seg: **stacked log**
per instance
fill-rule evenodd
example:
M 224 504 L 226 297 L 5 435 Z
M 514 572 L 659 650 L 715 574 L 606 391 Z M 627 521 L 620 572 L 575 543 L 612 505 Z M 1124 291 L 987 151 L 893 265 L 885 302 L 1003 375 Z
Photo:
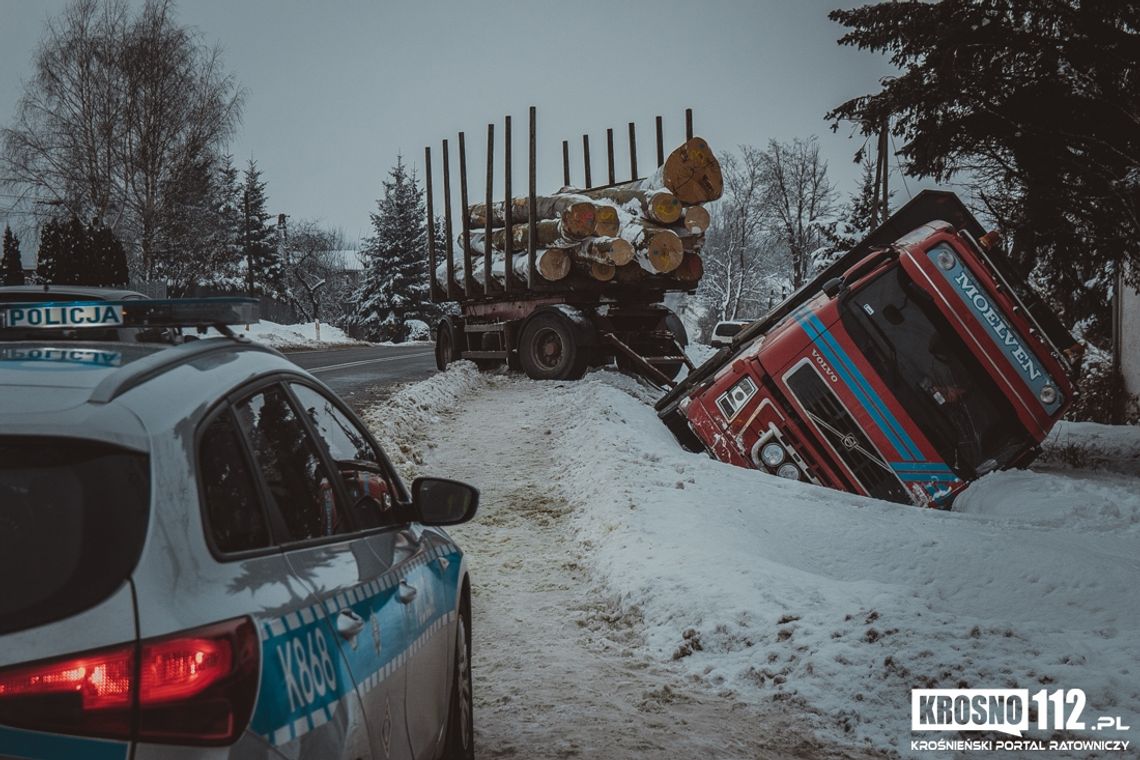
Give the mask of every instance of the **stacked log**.
M 694 137 L 672 152 L 664 163 L 650 177 L 600 188 L 563 188 L 554 194 L 535 197 L 535 268 L 540 280 L 563 283 L 572 290 L 576 283 L 589 281 L 651 287 L 657 290 L 693 290 L 704 274 L 700 254 L 711 217 L 704 205 L 718 199 L 724 189 L 720 166 L 705 140 Z M 483 257 L 489 243 L 492 261 L 492 277 L 501 284 L 509 261 L 513 273 L 525 281 L 531 228 L 527 222 L 531 211 L 527 197 L 510 199 L 512 227 L 506 228 L 507 202 L 477 203 L 467 208 L 468 236 L 475 278 L 483 285 Z M 488 242 L 486 228 L 489 223 L 492 228 Z M 465 241 L 462 235 L 459 240 L 460 252 Z

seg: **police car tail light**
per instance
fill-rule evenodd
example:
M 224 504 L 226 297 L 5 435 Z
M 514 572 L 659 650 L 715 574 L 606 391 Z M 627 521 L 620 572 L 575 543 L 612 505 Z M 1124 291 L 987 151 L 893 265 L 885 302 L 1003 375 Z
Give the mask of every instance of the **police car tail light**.
M 236 741 L 249 722 L 258 688 L 260 644 L 255 628 L 246 617 L 141 643 L 139 690 L 139 740 L 143 742 L 224 745 Z
M 0 671 L 0 723 L 18 727 L 44 731 L 127 739 L 129 735 L 135 648 L 133 643 L 112 648 L 85 653 L 74 657 L 15 666 Z
M 138 704 L 137 740 L 146 742 L 209 745 L 224 745 L 234 743 L 248 725 L 256 697 L 259 675 L 259 641 L 252 622 L 243 618 L 137 644 L 131 643 L 66 658 L 20 665 L 0 670 L 0 724 L 40 731 L 126 740 L 132 739 L 132 711 Z

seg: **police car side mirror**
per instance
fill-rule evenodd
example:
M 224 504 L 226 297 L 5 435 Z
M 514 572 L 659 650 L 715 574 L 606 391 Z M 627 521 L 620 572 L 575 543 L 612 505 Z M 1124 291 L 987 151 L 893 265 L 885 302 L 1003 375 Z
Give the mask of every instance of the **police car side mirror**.
M 480 494 L 476 488 L 458 481 L 435 478 L 417 478 L 412 484 L 412 495 L 413 519 L 425 525 L 434 526 L 454 525 L 469 521 L 476 513 Z

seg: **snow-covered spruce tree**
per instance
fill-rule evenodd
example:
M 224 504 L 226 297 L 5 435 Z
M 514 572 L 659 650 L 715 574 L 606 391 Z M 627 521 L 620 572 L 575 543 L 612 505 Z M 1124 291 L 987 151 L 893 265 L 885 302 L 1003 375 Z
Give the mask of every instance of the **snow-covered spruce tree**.
M 813 274 L 820 272 L 872 232 L 875 227 L 875 156 L 864 148 L 857 155 L 862 171 L 856 192 L 852 194 L 838 221 L 836 227 L 829 237 L 828 245 L 812 262 Z M 894 191 L 889 191 L 887 207 L 887 215 L 891 213 L 890 200 L 894 195 Z
M 0 281 L 4 285 L 24 285 L 25 281 L 20 252 L 19 239 L 11 231 L 10 227 L 6 225 L 3 236 L 3 253 L 0 262 Z
M 363 280 L 353 298 L 354 310 L 351 322 L 362 329 L 366 340 L 406 341 L 411 333 L 416 333 L 418 321 L 429 323 L 440 313 L 429 300 L 426 260 L 427 229 L 424 205 L 424 194 L 414 171 L 409 172 L 399 155 L 396 164 L 389 172 L 389 179 L 383 182 L 384 196 L 377 201 L 377 211 L 371 214 L 373 233 L 366 241 L 361 253 L 365 264 Z
M 279 297 L 282 292 L 284 269 L 278 248 L 275 227 L 269 224 L 270 215 L 266 210 L 266 188 L 255 162 L 251 159 L 243 174 L 241 198 L 241 230 L 240 241 L 242 253 L 247 267 L 247 288 L 253 293 Z

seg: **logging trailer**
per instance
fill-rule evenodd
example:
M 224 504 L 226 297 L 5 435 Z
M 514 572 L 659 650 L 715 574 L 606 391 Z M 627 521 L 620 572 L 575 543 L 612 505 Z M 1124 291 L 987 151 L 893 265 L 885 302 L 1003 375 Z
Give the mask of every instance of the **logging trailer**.
M 435 357 L 440 371 L 456 360 L 472 360 L 481 367 L 508 366 L 536 379 L 578 379 L 587 368 L 615 361 L 620 368 L 640 375 L 661 386 L 671 386 L 683 366 L 693 367 L 683 351 L 688 339 L 680 319 L 663 304 L 666 292 L 693 292 L 700 277 L 700 258 L 694 250 L 683 253 L 697 273 L 687 279 L 636 272 L 637 277 L 613 277 L 614 268 L 608 266 L 608 282 L 591 276 L 587 262 L 577 262 L 578 268 L 552 282 L 543 272 L 545 250 L 538 250 L 548 234 L 538 206 L 550 200 L 536 194 L 536 112 L 530 107 L 527 198 L 512 198 L 511 117 L 505 117 L 503 140 L 503 184 L 500 204 L 495 202 L 494 173 L 495 125 L 487 126 L 485 204 L 469 203 L 465 133 L 458 133 L 460 232 L 457 238 L 452 212 L 451 170 L 448 139 L 442 141 L 443 250 L 438 250 L 431 147 L 425 147 L 426 201 L 430 295 L 433 303 L 455 302 L 459 313 L 443 317 L 436 326 Z M 583 135 L 584 183 L 582 193 L 621 192 L 622 188 L 643 181 L 638 172 L 635 124 L 629 123 L 630 180 L 615 181 L 613 129 L 607 130 L 608 185 L 592 186 L 588 135 Z M 572 185 L 568 141 L 563 141 L 563 193 Z M 656 117 L 657 166 L 665 165 L 661 116 Z M 686 140 L 693 141 L 691 109 L 686 111 Z M 492 242 L 504 252 L 493 260 Z

